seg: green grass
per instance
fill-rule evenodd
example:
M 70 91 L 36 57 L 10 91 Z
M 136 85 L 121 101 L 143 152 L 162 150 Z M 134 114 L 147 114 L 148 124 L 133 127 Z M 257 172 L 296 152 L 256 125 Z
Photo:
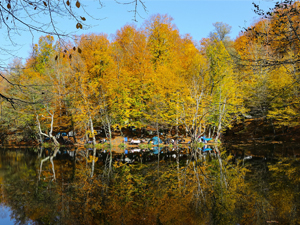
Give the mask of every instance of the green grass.
M 139 148 L 143 149 L 147 149 L 152 147 L 152 144 L 139 144 L 139 146 L 138 144 Z
M 96 143 L 95 148 L 99 149 L 103 148 L 103 144 L 101 143 Z
M 200 143 L 198 142 L 193 142 L 189 145 L 193 148 L 198 148 L 198 147 L 202 148 L 205 144 L 201 142 Z
M 127 145 L 124 143 L 122 143 L 117 146 L 120 148 L 127 148 Z
M 94 148 L 94 147 L 98 149 L 106 149 L 111 147 L 110 143 L 106 143 L 108 142 L 104 143 L 97 143 L 96 145 L 90 144 L 85 144 L 84 147 L 87 148 Z
M 93 144 L 84 144 L 84 147 L 87 148 L 93 148 L 94 147 Z
M 42 146 L 46 148 L 53 147 L 58 147 L 54 145 L 56 144 L 53 143 L 45 142 L 41 144 L 43 145 Z M 59 144 L 59 146 L 60 146 L 60 145 Z
M 111 147 L 111 144 L 106 142 L 107 143 L 98 143 L 94 146 L 98 149 L 106 149 Z
M 103 144 L 103 148 L 109 148 L 113 146 L 109 143 L 107 142 Z

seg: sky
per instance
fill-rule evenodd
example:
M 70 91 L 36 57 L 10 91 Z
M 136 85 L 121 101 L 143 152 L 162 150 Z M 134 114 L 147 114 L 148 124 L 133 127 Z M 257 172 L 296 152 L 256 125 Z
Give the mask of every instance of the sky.
M 11 218 L 11 216 L 10 216 L 12 212 L 9 208 L 3 205 L 0 205 L 0 222 L 3 224 L 8 225 L 12 225 L 16 224 L 16 220 Z
M 133 12 L 129 12 L 135 7 L 131 4 L 119 4 L 114 0 L 106 0 L 102 1 L 103 5 L 102 8 L 98 1 L 86 0 L 80 0 L 81 4 L 85 7 L 86 11 L 94 18 L 90 17 L 82 11 L 82 6 L 78 11 L 79 14 L 85 16 L 87 24 L 91 25 L 90 29 L 84 30 L 76 29 L 76 22 L 68 20 L 66 17 L 55 17 L 56 26 L 63 32 L 79 35 L 85 33 L 105 33 L 110 37 L 126 24 L 134 24 L 140 28 L 150 16 L 156 14 L 167 14 L 173 18 L 173 22 L 177 27 L 181 35 L 190 34 L 195 41 L 199 41 L 203 38 L 207 37 L 214 28 L 212 24 L 216 22 L 221 22 L 229 24 L 232 28 L 230 36 L 233 40 L 238 36 L 243 27 L 248 27 L 260 19 L 254 12 L 253 1 L 263 9 L 267 9 L 274 6 L 275 1 L 269 0 L 233 0 L 229 1 L 223 0 L 210 0 L 208 1 L 202 0 L 144 0 L 146 12 L 139 3 L 138 8 L 139 15 L 136 22 L 133 21 Z M 6 30 L 0 28 L 1 32 L 0 39 L 1 47 L 7 49 L 14 49 L 8 54 L 0 50 L 0 66 L 6 67 L 16 56 L 24 60 L 29 57 L 33 44 L 38 42 L 38 38 L 43 34 L 39 33 L 31 33 L 24 31 L 17 35 L 13 35 L 13 41 L 18 44 L 14 47 L 9 39 L 8 41 Z M 131 0 L 119 0 L 119 2 L 128 2 Z M 74 5 L 76 1 L 71 1 Z M 42 22 L 44 17 L 40 17 Z

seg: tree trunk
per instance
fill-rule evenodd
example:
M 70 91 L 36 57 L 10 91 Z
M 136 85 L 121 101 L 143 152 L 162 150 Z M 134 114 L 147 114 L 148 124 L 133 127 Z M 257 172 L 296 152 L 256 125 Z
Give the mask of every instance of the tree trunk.
M 94 146 L 93 153 L 92 165 L 91 176 L 92 178 L 94 174 L 95 161 L 96 155 L 96 149 Z
M 53 129 L 54 117 L 54 113 L 47 112 L 51 115 L 51 127 L 49 135 L 50 137 L 53 141 L 56 146 L 59 146 L 59 142 L 57 141 L 55 136 L 52 135 Z
M 39 181 L 40 179 L 40 178 L 42 170 L 43 163 L 49 159 L 52 165 L 53 179 L 54 180 L 56 180 L 55 170 L 53 160 L 54 156 L 55 158 L 58 151 L 59 151 L 59 147 L 56 147 L 52 156 L 49 156 L 42 160 L 41 161 L 39 173 Z
M 92 136 L 93 140 L 93 145 L 96 145 L 96 141 L 94 131 L 93 122 L 91 116 L 92 115 L 89 116 L 89 120 L 91 131 Z
M 48 137 L 53 140 L 54 144 L 57 146 L 59 146 L 59 142 L 56 140 L 55 136 L 52 135 L 53 129 L 54 113 L 52 114 L 49 112 L 48 112 L 51 116 L 51 126 L 50 131 L 48 136 L 47 134 L 42 132 L 40 123 L 38 115 L 36 115 L 37 124 L 39 131 L 40 135 L 44 135 L 44 136 Z
M 225 112 L 226 102 L 226 97 L 223 104 L 223 110 L 221 105 L 220 107 L 220 111 L 219 114 L 220 112 L 219 118 L 219 122 L 218 126 L 217 133 L 215 140 L 216 142 L 220 137 L 222 126 L 222 122 L 223 116 Z

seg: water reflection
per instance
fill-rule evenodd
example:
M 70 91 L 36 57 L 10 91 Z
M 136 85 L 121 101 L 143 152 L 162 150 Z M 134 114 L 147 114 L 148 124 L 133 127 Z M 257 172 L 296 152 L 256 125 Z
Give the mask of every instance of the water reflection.
M 233 149 L 215 146 L 204 146 L 200 148 L 163 148 L 157 147 L 150 149 L 124 149 L 122 153 L 117 153 L 111 149 L 39 149 L 35 151 L 27 150 L 0 150 L 0 157 L 0 201 L 2 206 L 9 207 L 12 212 L 11 216 L 18 224 L 25 224 L 32 221 L 36 224 L 265 224 L 269 221 L 275 221 L 281 224 L 297 224 L 299 216 L 299 206 L 300 162 L 298 157 L 273 157 L 271 162 L 268 157 L 260 157 L 242 149 L 235 153 Z M 0 224 L 4 223 L 0 217 Z
M 9 208 L 2 204 L 0 204 L 0 218 L 1 224 L 9 225 L 13 225 L 16 224 L 16 220 L 12 218 L 10 218 L 11 212 Z
M 53 160 L 54 156 L 55 158 L 57 153 L 58 153 L 59 149 L 60 148 L 56 147 L 53 152 L 53 154 L 51 151 L 50 156 L 48 156 L 45 158 L 41 160 L 40 164 L 39 179 L 40 181 L 40 177 L 42 172 L 43 163 L 48 160 L 51 162 L 53 175 L 52 174 L 53 179 L 51 180 L 56 180 L 55 171 Z M 41 146 L 41 151 L 43 151 L 43 149 Z M 48 154 L 48 149 L 47 151 L 47 156 Z M 39 156 L 40 158 L 40 155 Z

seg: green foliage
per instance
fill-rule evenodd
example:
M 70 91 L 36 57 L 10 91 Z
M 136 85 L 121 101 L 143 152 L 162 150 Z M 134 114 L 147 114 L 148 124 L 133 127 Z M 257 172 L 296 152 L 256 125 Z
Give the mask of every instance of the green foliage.
M 56 146 L 52 143 L 48 142 L 43 142 L 42 145 L 42 147 L 46 148 L 50 148 Z
M 223 131 L 232 126 L 232 122 L 244 116 L 246 112 L 270 119 L 280 126 L 296 126 L 299 122 L 299 89 L 296 82 L 299 76 L 296 61 L 291 60 L 298 50 L 288 50 L 288 54 L 284 54 L 282 61 L 293 62 L 280 64 L 276 70 L 269 69 L 265 60 L 279 60 L 277 55 L 268 52 L 268 43 L 247 31 L 233 42 L 226 36 L 230 31 L 230 26 L 220 22 L 214 24 L 215 32 L 211 34 L 211 38 L 203 39 L 198 47 L 189 35 L 182 36 L 169 16 L 160 14 L 151 17 L 141 29 L 128 25 L 122 27 L 111 40 L 104 34 L 95 34 L 83 35 L 74 41 L 75 47 L 62 46 L 49 35 L 40 38 L 38 44 L 34 45 L 32 54 L 24 64 L 16 59 L 13 63 L 14 69 L 5 74 L 15 85 L 1 84 L 0 89 L 6 95 L 20 99 L 21 103 L 14 110 L 8 102 L 2 103 L 1 120 L 8 130 L 31 130 L 29 137 L 18 136 L 18 141 L 26 139 L 37 139 L 41 135 L 57 134 L 63 130 L 74 130 L 78 133 L 87 133 L 93 140 L 96 135 L 95 127 L 104 127 L 109 137 L 113 136 L 110 128 L 133 126 L 140 128 L 150 126 L 158 129 L 182 126 L 190 136 L 192 141 L 196 141 L 198 136 L 209 132 L 215 139 L 219 139 Z M 273 26 L 266 28 L 264 21 L 260 21 L 254 27 L 261 32 L 265 31 L 274 39 L 274 33 L 286 28 Z M 270 48 L 275 52 L 281 47 L 272 44 Z M 272 17 L 272 23 L 276 24 L 277 19 Z M 298 20 L 292 16 L 292 21 Z M 73 47 L 81 51 L 74 51 Z M 73 52 L 71 58 L 69 52 Z M 256 59 L 258 64 L 253 63 Z
M 151 144 L 139 144 L 139 148 L 144 149 L 149 149 L 153 147 L 153 145 Z
M 0 187 L 1 192 L 0 201 L 11 208 L 17 216 L 25 214 L 34 221 L 45 221 L 52 224 L 54 219 L 57 219 L 57 211 L 63 212 L 59 221 L 69 221 L 73 224 L 81 224 L 86 222 L 118 224 L 122 223 L 133 224 L 157 224 L 158 219 L 162 224 L 200 224 L 204 222 L 208 224 L 262 224 L 266 221 L 278 221 L 282 223 L 296 224 L 299 214 L 297 210 L 299 203 L 299 160 L 295 158 L 284 158 L 268 165 L 254 163 L 246 167 L 240 162 L 232 163 L 233 155 L 227 155 L 225 150 L 221 150 L 221 155 L 209 156 L 205 159 L 194 150 L 193 160 L 185 161 L 177 161 L 160 159 L 160 161 L 134 164 L 125 164 L 115 161 L 112 165 L 109 158 L 102 167 L 97 163 L 94 168 L 94 174 L 91 178 L 92 154 L 88 158 L 88 162 L 78 160 L 75 165 L 72 161 L 58 160 L 54 158 L 56 181 L 53 181 L 53 168 L 49 160 L 44 162 L 39 182 L 37 172 L 40 168 L 40 160 L 25 154 L 25 152 L 3 151 L 0 155 L 0 168 L 5 168 Z M 29 207 L 19 207 L 21 204 Z M 68 203 L 68 208 L 63 207 Z
M 104 144 L 100 143 L 97 143 L 95 146 L 97 149 L 106 149 L 111 148 L 111 144 L 109 143 L 102 143 Z M 89 145 L 91 146 L 95 147 L 93 145 Z
M 194 142 L 190 143 L 190 146 L 193 148 L 199 148 L 200 146 L 200 148 L 204 147 L 205 144 L 202 142 Z
M 127 145 L 124 143 L 122 143 L 117 146 L 120 148 L 127 148 Z

